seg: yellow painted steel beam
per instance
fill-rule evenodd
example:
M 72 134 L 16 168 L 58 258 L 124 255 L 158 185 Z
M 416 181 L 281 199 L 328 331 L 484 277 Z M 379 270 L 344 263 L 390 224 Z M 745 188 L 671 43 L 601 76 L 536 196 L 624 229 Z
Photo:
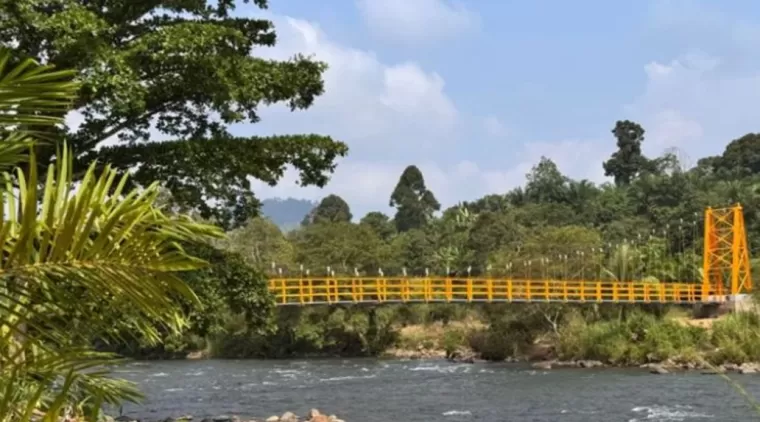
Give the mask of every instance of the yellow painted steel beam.
M 668 283 L 561 280 L 527 280 L 496 278 L 455 278 L 435 277 L 429 278 L 355 277 L 311 278 L 283 278 L 269 279 L 268 286 L 278 305 L 410 303 L 449 303 L 550 302 L 585 303 L 653 303 L 690 304 L 722 301 L 714 291 L 705 291 L 699 283 Z

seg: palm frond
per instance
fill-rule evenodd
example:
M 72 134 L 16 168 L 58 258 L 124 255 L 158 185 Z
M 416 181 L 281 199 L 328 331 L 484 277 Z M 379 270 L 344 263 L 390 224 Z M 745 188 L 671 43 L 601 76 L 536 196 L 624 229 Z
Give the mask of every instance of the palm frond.
M 180 245 L 184 242 L 203 241 L 222 234 L 217 228 L 166 215 L 155 205 L 159 192 L 156 184 L 142 190 L 126 191 L 126 179 L 108 166 L 100 172 L 93 163 L 82 179 L 75 183 L 72 176 L 72 155 L 65 146 L 57 155 L 56 164 L 49 166 L 44 178 L 39 177 L 33 148 L 35 141 L 59 124 L 76 95 L 78 86 L 73 80 L 73 72 L 52 70 L 31 60 L 15 60 L 10 50 L 0 48 L 0 422 L 37 420 L 56 421 L 89 407 L 96 416 L 101 404 L 139 399 L 139 394 L 132 384 L 108 378 L 107 365 L 114 362 L 114 356 L 91 351 L 82 339 L 88 337 L 72 331 L 72 320 L 91 330 L 102 330 L 113 318 L 103 318 L 102 309 L 130 309 L 130 326 L 151 339 L 158 340 L 158 325 L 177 331 L 184 323 L 176 296 L 197 300 L 193 292 L 176 276 L 175 272 L 200 268 L 206 263 L 187 255 Z M 23 161 L 29 161 L 25 171 L 16 166 Z
M 66 70 L 56 71 L 50 66 L 42 65 L 30 58 L 20 60 L 16 63 L 13 51 L 3 47 L 0 51 L 0 129 L 6 130 L 11 127 L 49 125 L 61 123 L 63 115 L 67 112 L 79 89 L 79 84 L 74 81 L 75 72 Z
M 121 384 L 106 380 L 101 372 L 82 373 L 83 368 L 95 362 L 102 364 L 105 360 L 94 360 L 86 353 L 71 349 L 72 334 L 66 331 L 66 316 L 73 308 L 86 309 L 85 303 L 75 306 L 81 298 L 101 298 L 107 303 L 128 303 L 133 310 L 134 326 L 155 338 L 154 324 L 161 324 L 175 331 L 181 328 L 183 321 L 178 303 L 173 299 L 179 295 L 197 301 L 193 292 L 173 273 L 203 267 L 205 263 L 186 254 L 179 244 L 189 241 L 201 241 L 222 234 L 216 227 L 196 223 L 186 218 L 171 218 L 153 206 L 159 192 L 157 184 L 140 191 L 123 192 L 127 176 L 118 179 L 115 171 L 107 167 L 99 174 L 94 163 L 75 187 L 72 177 L 71 154 L 64 148 L 56 165 L 50 167 L 41 190 L 34 153 L 30 154 L 29 171 L 3 175 L 6 184 L 18 187 L 0 192 L 0 248 L 4 257 L 0 265 L 0 359 L 4 378 L 23 380 L 36 388 L 28 391 L 16 381 L 11 391 L 27 391 L 23 408 L 44 408 L 53 413 L 60 412 L 59 403 L 69 403 L 72 392 L 87 391 L 89 396 L 108 402 L 133 398 L 133 394 Z M 82 318 L 94 328 L 104 321 L 100 316 L 83 314 Z M 59 391 L 55 400 L 46 400 L 43 392 Z M 2 399 L 18 404 L 15 392 Z M 53 388 L 52 374 L 57 376 L 57 387 Z M 49 363 L 40 357 L 52 359 Z

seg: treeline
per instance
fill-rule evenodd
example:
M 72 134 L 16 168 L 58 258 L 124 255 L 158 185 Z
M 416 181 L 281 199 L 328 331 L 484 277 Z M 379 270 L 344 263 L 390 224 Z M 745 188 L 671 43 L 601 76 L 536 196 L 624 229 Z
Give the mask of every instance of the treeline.
M 355 222 L 349 204 L 337 195 L 326 196 L 304 219 L 299 229 L 284 233 L 270 220 L 256 217 L 228 233 L 228 239 L 209 250 L 215 259 L 211 268 L 186 278 L 203 300 L 203 308 L 189 308 L 192 324 L 183 337 L 169 339 L 159 350 L 132 348 L 132 355 L 181 356 L 191 350 L 204 349 L 211 355 L 226 357 L 275 357 L 321 355 L 373 355 L 395 346 L 419 347 L 400 337 L 402 327 L 415 324 L 447 323 L 473 319 L 484 323 L 478 332 L 446 332 L 432 342 L 446 349 L 467 346 L 493 359 L 526 353 L 540 337 L 573 328 L 577 340 L 579 322 L 624 328 L 630 315 L 654 322 L 668 311 L 662 307 L 598 306 L 588 308 L 553 305 L 517 305 L 493 306 L 431 305 L 387 306 L 374 309 L 346 307 L 273 308 L 264 284 L 266 277 L 303 274 L 374 275 L 382 270 L 386 274 L 422 274 L 503 272 L 532 277 L 602 278 L 619 280 L 696 281 L 700 279 L 703 211 L 706 206 L 729 206 L 739 201 L 744 206 L 750 246 L 760 245 L 757 211 L 760 204 L 760 135 L 750 134 L 731 142 L 721 156 L 702 158 L 694 168 L 684 168 L 672 153 L 651 159 L 640 152 L 645 130 L 633 121 L 619 121 L 612 132 L 619 148 L 602 166 L 614 182 L 601 184 L 565 177 L 551 160 L 544 158 L 528 173 L 526 184 L 505 194 L 494 194 L 443 210 L 417 166 L 406 167 L 389 199 L 395 216 L 372 211 Z M 554 349 L 577 351 L 578 346 L 554 345 Z

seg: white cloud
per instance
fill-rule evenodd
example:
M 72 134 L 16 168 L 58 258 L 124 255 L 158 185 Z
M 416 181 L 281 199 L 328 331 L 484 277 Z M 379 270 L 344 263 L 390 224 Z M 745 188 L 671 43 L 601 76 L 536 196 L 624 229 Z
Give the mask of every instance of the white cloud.
M 728 142 L 746 133 L 756 130 L 760 112 L 755 105 L 760 92 L 760 70 L 753 68 L 743 69 L 726 65 L 723 58 L 700 53 L 687 53 L 667 63 L 652 62 L 643 67 L 647 80 L 644 92 L 624 109 L 635 119 L 640 122 L 648 132 L 644 147 L 647 154 L 660 154 L 669 147 L 677 147 L 693 157 L 701 157 L 720 153 Z
M 484 118 L 483 122 L 486 133 L 494 137 L 502 138 L 508 135 L 509 131 L 501 120 L 495 116 L 491 115 Z
M 262 50 L 256 54 L 266 58 L 286 59 L 297 53 L 309 55 L 327 63 L 329 67 L 325 74 L 325 92 L 308 111 L 292 113 L 280 106 L 264 110 L 262 122 L 254 126 L 256 131 L 296 132 L 324 133 L 348 142 L 353 154 L 375 154 L 380 159 L 395 155 L 394 149 L 403 148 L 412 153 L 436 146 L 450 139 L 459 119 L 457 108 L 445 92 L 445 83 L 440 75 L 425 70 L 413 62 L 390 64 L 382 63 L 373 52 L 348 47 L 332 41 L 316 24 L 294 18 L 273 16 L 279 39 L 277 47 Z
M 479 22 L 477 15 L 464 6 L 461 2 L 449 0 L 357 0 L 358 8 L 371 30 L 378 36 L 391 41 L 405 43 L 421 43 L 439 40 L 454 36 L 477 26 Z
M 646 142 L 650 150 L 664 150 L 671 147 L 677 147 L 681 148 L 697 142 L 702 138 L 704 131 L 701 125 L 698 121 L 687 119 L 683 114 L 676 110 L 667 109 L 655 112 L 651 117 L 651 123 L 646 138 Z
M 603 179 L 600 163 L 610 152 L 600 148 L 592 141 L 537 142 L 505 149 L 503 142 L 492 144 L 508 163 L 496 168 L 487 168 L 470 159 L 457 157 L 448 147 L 463 147 L 475 134 L 480 142 L 489 138 L 500 141 L 509 133 L 505 124 L 495 115 L 468 117 L 461 115 L 445 91 L 445 81 L 437 73 L 424 70 L 413 62 L 390 64 L 381 62 L 375 54 L 342 45 L 330 39 L 316 24 L 297 19 L 272 16 L 278 30 L 279 46 L 257 53 L 264 57 L 282 59 L 299 52 L 312 55 L 328 63 L 329 68 L 325 75 L 326 91 L 308 111 L 291 113 L 280 106 L 263 110 L 262 122 L 252 126 L 242 126 L 237 129 L 269 133 L 325 133 L 348 143 L 351 150 L 348 157 L 340 161 L 328 185 L 324 189 L 298 187 L 296 171 L 289 170 L 277 186 L 271 187 L 254 181 L 254 191 L 260 197 L 298 197 L 317 200 L 329 194 L 337 194 L 347 200 L 358 218 L 372 210 L 388 211 L 389 197 L 404 168 L 411 163 L 420 167 L 428 186 L 436 195 L 444 207 L 492 193 L 503 193 L 525 183 L 525 175 L 542 155 L 553 159 L 564 173 L 597 181 Z M 456 132 L 463 127 L 466 133 Z
M 384 74 L 384 81 L 385 91 L 381 98 L 380 102 L 393 110 L 405 115 L 425 114 L 431 112 L 451 123 L 456 117 L 456 110 L 450 99 L 443 93 L 444 81 L 437 73 L 427 75 L 414 63 L 406 63 L 385 69 Z

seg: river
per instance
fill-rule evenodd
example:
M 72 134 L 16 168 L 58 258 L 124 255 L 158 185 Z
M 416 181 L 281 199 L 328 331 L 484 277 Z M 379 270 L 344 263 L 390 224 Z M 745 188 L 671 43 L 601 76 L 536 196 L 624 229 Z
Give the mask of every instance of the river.
M 194 415 L 196 419 L 224 414 L 259 418 L 290 411 L 303 415 L 313 406 L 351 422 L 425 422 L 438 421 L 527 422 L 698 421 L 739 422 L 760 420 L 740 394 L 721 377 L 694 373 L 663 375 L 652 375 L 640 370 L 582 370 L 568 369 L 540 371 L 516 364 L 457 364 L 439 361 L 400 361 L 352 359 L 348 360 L 308 360 L 278 361 L 230 360 L 133 362 L 117 369 L 117 375 L 137 382 L 148 399 L 140 405 L 124 405 L 124 414 L 154 421 L 186 414 Z M 760 397 L 760 375 L 734 375 L 736 379 L 755 397 Z

